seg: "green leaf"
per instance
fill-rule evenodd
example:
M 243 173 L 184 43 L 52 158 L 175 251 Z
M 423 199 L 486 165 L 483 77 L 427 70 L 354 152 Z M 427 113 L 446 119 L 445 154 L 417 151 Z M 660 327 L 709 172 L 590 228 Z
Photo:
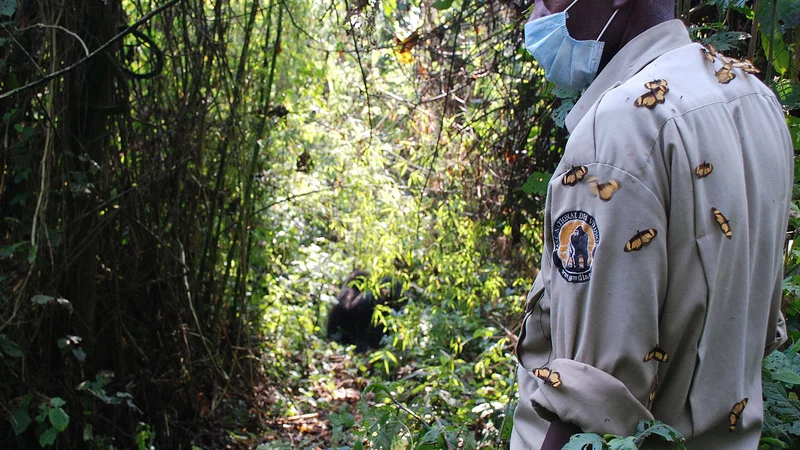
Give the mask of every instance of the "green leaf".
M 792 386 L 800 385 L 800 374 L 794 372 L 788 369 L 784 369 L 774 373 L 772 376 L 774 380 L 782 382 Z
M 49 414 L 49 418 L 50 422 L 56 430 L 60 432 L 65 430 L 69 423 L 70 419 L 68 414 L 60 407 L 50 408 Z
M 55 408 L 57 408 L 62 407 L 66 405 L 66 401 L 59 397 L 54 397 L 50 399 L 50 405 Z
M 569 441 L 561 450 L 603 450 L 604 441 L 602 437 L 596 434 L 581 433 L 572 436 Z
M 440 0 L 438 1 L 432 5 L 433 7 L 439 10 L 444 10 L 449 9 L 452 5 L 454 1 L 455 0 Z
M 45 305 L 54 301 L 55 297 L 44 295 L 36 295 L 32 297 L 31 301 L 36 305 Z
M 72 350 L 73 355 L 74 355 L 78 361 L 83 362 L 86 358 L 86 354 L 84 350 L 80 347 L 79 347 Z
M 20 358 L 24 356 L 24 354 L 16 342 L 7 338 L 4 334 L 0 334 L 0 351 L 10 357 L 15 358 Z
M 768 58 L 770 54 L 770 48 L 773 47 L 773 57 L 772 64 L 778 74 L 783 75 L 786 73 L 789 68 L 790 62 L 790 53 L 783 39 L 783 35 L 779 33 L 774 34 L 774 40 L 768 32 L 762 32 L 762 45 Z
M 639 450 L 634 440 L 634 437 L 626 437 L 624 438 L 616 437 L 608 443 L 610 450 Z
M 547 193 L 549 181 L 552 178 L 552 174 L 543 172 L 534 172 L 528 179 L 525 184 L 520 189 L 527 194 L 537 194 L 544 195 Z
M 46 447 L 54 444 L 56 438 L 57 432 L 54 428 L 49 428 L 39 436 L 39 442 L 41 447 Z
M 84 427 L 83 434 L 83 440 L 85 441 L 89 441 L 93 440 L 94 436 L 93 435 L 93 426 L 92 424 L 88 424 Z
M 777 5 L 775 23 L 781 28 L 776 31 L 775 35 L 783 35 L 785 31 L 796 28 L 800 23 L 800 1 L 796 0 L 778 0 Z M 772 1 L 762 1 L 757 12 L 757 19 L 764 33 L 771 36 L 772 28 Z
M 17 408 L 12 412 L 11 421 L 12 426 L 15 434 L 18 436 L 24 432 L 32 422 L 30 415 L 27 409 L 21 408 Z
M 15 12 L 17 8 L 17 0 L 0 0 L 0 16 L 5 16 L 12 17 Z

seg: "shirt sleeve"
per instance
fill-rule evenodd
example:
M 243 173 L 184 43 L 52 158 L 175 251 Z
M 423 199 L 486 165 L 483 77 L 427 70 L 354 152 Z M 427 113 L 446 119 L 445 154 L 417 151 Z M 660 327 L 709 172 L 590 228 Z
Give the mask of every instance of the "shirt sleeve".
M 552 347 L 554 356 L 546 367 L 559 378 L 539 379 L 539 388 L 530 398 L 536 408 L 550 411 L 566 422 L 574 423 L 586 432 L 628 435 L 634 432 L 639 421 L 653 419 L 647 407 L 651 393 L 657 384 L 658 365 L 668 358 L 669 349 L 660 344 L 658 338 L 659 307 L 665 297 L 667 278 L 667 212 L 659 198 L 640 180 L 622 169 L 601 163 L 593 163 L 571 168 L 553 177 L 549 187 L 545 229 L 545 255 L 543 259 L 543 273 L 546 291 L 551 300 Z M 582 181 L 570 184 L 585 169 Z
M 765 345 L 764 358 L 783 345 L 788 340 L 788 336 L 785 319 L 780 309 L 783 290 L 782 278 L 783 270 L 781 270 L 776 280 L 770 308 L 770 321 L 767 328 L 767 333 Z

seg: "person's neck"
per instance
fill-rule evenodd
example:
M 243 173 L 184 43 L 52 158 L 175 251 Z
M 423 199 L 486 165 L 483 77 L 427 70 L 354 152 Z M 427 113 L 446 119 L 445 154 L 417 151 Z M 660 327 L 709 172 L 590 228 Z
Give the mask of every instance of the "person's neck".
M 627 24 L 619 39 L 615 42 L 607 42 L 600 66 L 601 71 L 625 45 L 644 32 L 660 24 L 675 19 L 674 15 L 666 14 L 655 14 L 651 11 L 640 11 L 637 5 L 646 5 L 648 2 L 634 2 L 628 16 Z

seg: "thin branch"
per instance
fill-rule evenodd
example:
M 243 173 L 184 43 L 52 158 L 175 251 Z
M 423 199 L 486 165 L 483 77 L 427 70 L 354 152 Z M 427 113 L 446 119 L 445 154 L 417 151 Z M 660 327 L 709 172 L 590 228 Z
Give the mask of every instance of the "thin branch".
M 85 52 L 87 58 L 90 56 L 90 52 L 86 44 L 79 35 L 71 31 L 66 28 L 59 25 L 51 25 L 38 23 L 27 27 L 18 31 L 26 31 L 32 28 L 40 28 L 57 29 L 62 31 L 70 35 L 79 41 Z
M 759 27 L 758 21 L 757 14 L 759 7 L 760 0 L 756 0 L 753 7 L 754 15 L 751 28 L 751 37 L 748 49 L 747 60 L 753 61 L 757 45 L 758 37 L 758 25 Z
M 111 46 L 133 31 L 135 29 L 163 11 L 184 0 L 170 0 L 169 2 L 155 9 L 99 47 L 94 51 L 70 66 L 46 76 L 38 80 L 0 95 L 0 100 L 30 89 L 35 88 L 51 80 L 62 76 L 80 67 L 85 64 L 91 59 Z

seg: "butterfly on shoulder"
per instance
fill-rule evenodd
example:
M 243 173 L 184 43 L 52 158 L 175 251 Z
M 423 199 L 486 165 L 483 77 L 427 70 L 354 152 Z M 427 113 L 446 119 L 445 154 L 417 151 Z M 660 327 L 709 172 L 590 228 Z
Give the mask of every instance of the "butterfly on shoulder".
M 714 215 L 716 220 L 719 225 L 721 230 L 729 240 L 732 238 L 732 230 L 728 219 L 716 208 L 711 208 L 712 212 Z
M 539 368 L 534 370 L 534 375 L 539 378 L 545 381 L 545 384 L 549 384 L 554 388 L 559 388 L 562 384 L 561 378 L 559 372 L 553 371 L 547 368 Z
M 659 104 L 664 104 L 666 95 L 669 91 L 669 87 L 667 81 L 662 79 L 658 79 L 653 81 L 649 82 L 644 85 L 649 91 L 636 99 L 634 105 L 638 107 L 645 107 L 649 109 L 653 109 Z
M 619 190 L 621 186 L 619 182 L 614 180 L 610 180 L 606 182 L 600 182 L 597 177 L 590 177 L 587 181 L 590 187 L 590 191 L 592 195 L 599 198 L 604 201 L 610 201 L 615 193 Z
M 737 77 L 732 71 L 733 67 L 733 62 L 729 60 L 724 63 L 720 69 L 716 71 L 715 75 L 719 83 L 723 84 L 727 84 Z
M 567 186 L 574 186 L 578 183 L 583 181 L 585 176 L 588 172 L 588 167 L 580 165 L 582 166 L 573 166 L 570 170 L 566 172 L 561 181 L 562 185 Z
M 649 244 L 657 235 L 657 230 L 653 228 L 642 231 L 637 231 L 637 234 L 626 243 L 624 250 L 625 253 L 639 251 L 645 246 Z
M 734 404 L 731 410 L 729 417 L 729 431 L 731 432 L 735 431 L 737 425 L 741 417 L 741 415 L 746 406 L 748 402 L 748 398 L 744 398 L 744 399 Z
M 644 363 L 654 359 L 660 362 L 668 362 L 670 356 L 663 349 L 658 346 L 657 345 L 654 349 L 647 353 L 644 359 Z
M 713 165 L 704 161 L 704 162 L 697 166 L 695 170 L 697 177 L 701 179 L 711 174 L 713 170 Z
M 740 60 L 733 58 L 730 59 L 733 68 L 740 69 L 749 74 L 757 74 L 761 72 L 751 61 L 747 60 Z
M 713 63 L 716 61 L 716 56 L 718 53 L 717 49 L 711 44 L 706 44 L 702 49 L 701 47 L 701 51 L 704 55 L 706 59 Z

